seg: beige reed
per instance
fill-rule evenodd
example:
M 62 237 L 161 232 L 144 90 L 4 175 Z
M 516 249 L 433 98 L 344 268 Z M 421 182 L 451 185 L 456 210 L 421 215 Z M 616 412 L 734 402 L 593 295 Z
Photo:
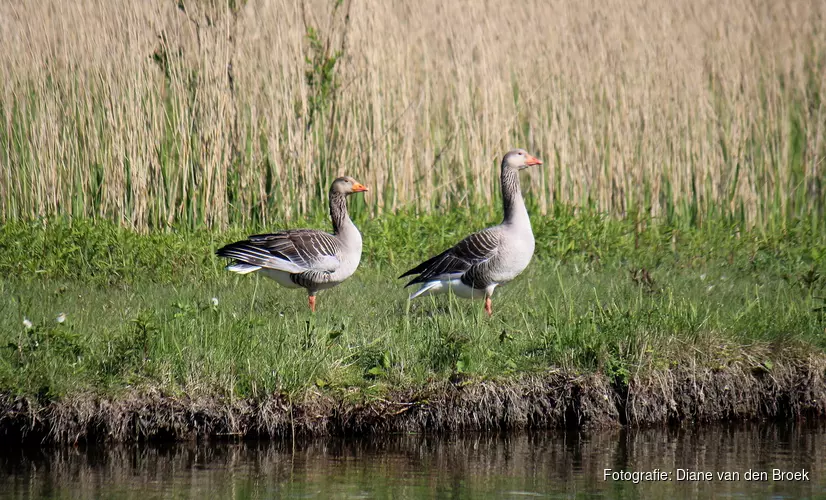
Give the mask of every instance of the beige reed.
M 719 213 L 757 226 L 802 216 L 823 216 L 826 119 L 826 3 L 821 0 L 698 0 L 647 2 L 636 0 L 524 1 L 442 0 L 366 1 L 249 0 L 245 3 L 202 0 L 24 0 L 0 2 L 0 220 L 64 214 L 104 217 L 141 230 L 175 224 L 218 226 L 293 217 L 325 209 L 323 193 L 332 178 L 346 172 L 370 186 L 367 205 L 371 211 L 496 206 L 498 158 L 511 147 L 524 147 L 545 160 L 545 169 L 532 171 L 526 192 L 544 214 L 556 203 L 588 206 L 620 216 L 639 211 L 657 217 L 672 215 L 701 220 Z M 306 78 L 314 50 L 328 56 L 343 52 L 334 69 L 339 83 L 314 112 L 312 101 L 320 92 Z M 321 49 L 313 49 L 306 28 L 318 30 Z

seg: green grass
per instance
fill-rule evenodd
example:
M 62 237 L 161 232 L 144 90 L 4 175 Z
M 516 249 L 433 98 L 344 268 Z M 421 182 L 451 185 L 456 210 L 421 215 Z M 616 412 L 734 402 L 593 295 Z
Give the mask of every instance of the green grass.
M 822 352 L 825 347 L 826 237 L 800 222 L 775 233 L 738 231 L 736 227 L 708 220 L 701 230 L 650 222 L 617 221 L 595 214 L 559 209 L 553 216 L 533 218 L 538 245 L 535 259 L 524 275 L 495 293 L 493 319 L 485 318 L 481 304 L 446 296 L 408 301 L 399 273 L 495 219 L 463 212 L 415 217 L 409 213 L 357 221 L 365 234 L 364 261 L 353 279 L 319 295 L 319 313 L 310 314 L 303 291 L 287 290 L 266 279 L 227 273 L 213 249 L 244 234 L 273 228 L 235 228 L 227 232 L 197 231 L 138 234 L 104 222 L 54 220 L 10 223 L 0 228 L 0 375 L 0 393 L 50 400 L 83 393 L 114 395 L 129 388 L 156 387 L 166 392 L 260 398 L 276 393 L 299 394 L 311 388 L 342 395 L 361 394 L 378 397 L 393 388 L 414 388 L 432 380 L 505 377 L 557 369 L 604 373 L 620 384 L 647 370 L 668 368 L 694 355 L 714 365 L 740 361 L 771 368 L 772 360 L 790 348 Z M 743 359 L 743 346 L 765 346 L 763 359 Z M 310 225 L 326 227 L 321 214 Z

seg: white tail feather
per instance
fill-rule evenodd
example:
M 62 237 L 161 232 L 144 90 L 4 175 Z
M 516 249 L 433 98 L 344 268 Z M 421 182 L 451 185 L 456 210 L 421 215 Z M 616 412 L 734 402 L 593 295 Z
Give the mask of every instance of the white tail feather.
M 430 295 L 430 293 L 431 289 L 436 288 L 432 293 L 435 293 L 441 290 L 443 283 L 440 281 L 431 281 L 423 284 L 421 288 L 409 296 L 409 300 L 415 299 L 417 297 L 424 295 Z
M 239 274 L 248 274 L 260 270 L 261 266 L 250 265 L 243 263 L 236 263 L 231 265 L 226 266 L 226 269 L 230 271 L 235 272 Z

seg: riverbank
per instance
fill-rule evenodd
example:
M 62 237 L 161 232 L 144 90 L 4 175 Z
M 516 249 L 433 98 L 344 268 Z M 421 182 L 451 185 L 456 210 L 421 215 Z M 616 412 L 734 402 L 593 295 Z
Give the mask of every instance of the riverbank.
M 103 223 L 55 221 L 6 224 L 0 231 L 0 294 L 13 299 L 0 304 L 0 440 L 10 443 L 26 439 L 70 443 L 75 441 L 300 436 L 651 424 L 762 418 L 816 418 L 826 414 L 826 326 L 824 312 L 826 245 L 820 233 L 800 223 L 773 231 L 747 231 L 736 226 L 707 222 L 700 229 L 644 220 L 615 221 L 598 215 L 560 210 L 552 216 L 533 219 L 538 243 L 535 261 L 520 279 L 496 292 L 493 319 L 486 318 L 479 303 L 442 297 L 409 302 L 396 275 L 423 257 L 451 244 L 462 234 L 497 218 L 456 212 L 441 217 L 404 214 L 357 221 L 365 234 L 365 260 L 353 279 L 319 296 L 319 314 L 310 315 L 304 294 L 279 288 L 267 280 L 230 275 L 211 250 L 257 227 L 226 232 L 157 232 L 141 235 Z
M 28 399 L 6 399 L 0 403 L 0 427 L 5 442 L 46 441 L 66 444 L 90 441 L 196 440 L 238 438 L 304 438 L 334 436 L 377 435 L 391 433 L 443 433 L 655 425 L 767 419 L 800 420 L 826 417 L 826 357 L 821 353 L 787 355 L 767 369 L 764 362 L 753 364 L 744 361 L 754 355 L 742 350 L 743 361 L 712 367 L 696 358 L 682 366 L 635 377 L 626 384 L 619 384 L 600 373 L 578 375 L 558 372 L 526 375 L 499 380 L 437 381 L 415 389 L 389 391 L 384 397 L 366 397 L 357 390 L 334 393 L 313 389 L 306 391 L 298 401 L 278 394 L 260 400 L 167 394 L 157 391 L 128 391 L 114 400 L 83 393 L 43 405 Z

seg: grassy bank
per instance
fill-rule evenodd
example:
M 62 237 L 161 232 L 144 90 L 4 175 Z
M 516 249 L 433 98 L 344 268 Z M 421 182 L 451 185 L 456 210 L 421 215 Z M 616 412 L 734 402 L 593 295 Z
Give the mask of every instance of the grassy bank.
M 826 232 L 824 168 L 826 116 L 824 1 L 797 0 L 787 4 L 741 0 L 651 3 L 606 1 L 493 3 L 211 0 L 26 1 L 1 3 L 0 9 L 0 189 L 0 428 L 68 440 L 92 434 L 123 438 L 156 434 L 288 432 L 477 428 L 593 422 L 637 422 L 826 412 L 824 386 Z M 494 319 L 485 319 L 480 305 L 444 297 L 409 302 L 395 275 L 497 218 L 498 158 L 513 146 L 526 147 L 546 162 L 522 176 L 538 242 L 535 261 L 518 281 L 496 293 Z M 212 253 L 222 243 L 280 226 L 328 225 L 319 204 L 331 178 L 346 172 L 372 190 L 350 204 L 365 237 L 364 263 L 352 280 L 319 297 L 319 314 L 309 315 L 304 296 L 262 280 L 228 274 Z
M 496 292 L 493 319 L 486 319 L 480 304 L 446 297 L 409 302 L 396 276 L 413 263 L 490 220 L 458 211 L 441 217 L 406 214 L 359 220 L 365 235 L 365 260 L 354 278 L 319 297 L 319 314 L 310 315 L 304 294 L 279 288 L 267 280 L 231 275 L 211 253 L 217 246 L 258 228 L 137 234 L 108 223 L 58 220 L 8 223 L 0 229 L 0 294 L 10 299 L 0 302 L 0 380 L 6 428 L 51 430 L 60 440 L 97 431 L 123 438 L 166 430 L 179 437 L 199 427 L 201 432 L 291 432 L 300 412 L 307 432 L 351 425 L 353 429 L 465 427 L 499 421 L 491 415 L 510 415 L 514 423 L 549 425 L 567 420 L 646 422 L 824 411 L 825 354 L 826 238 L 803 222 L 770 234 L 709 222 L 701 230 L 642 221 L 621 221 L 558 209 L 554 217 L 536 217 L 537 258 L 520 279 Z

